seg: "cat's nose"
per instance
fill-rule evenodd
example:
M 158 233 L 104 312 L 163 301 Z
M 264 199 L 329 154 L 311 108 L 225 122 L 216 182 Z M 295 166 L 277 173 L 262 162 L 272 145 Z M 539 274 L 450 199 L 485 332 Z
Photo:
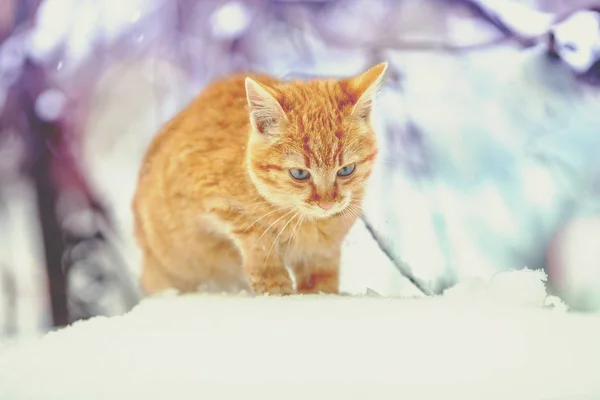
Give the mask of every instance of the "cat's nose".
M 332 208 L 334 204 L 333 202 L 319 202 L 318 204 L 320 208 L 325 209 L 323 210 L 328 210 Z

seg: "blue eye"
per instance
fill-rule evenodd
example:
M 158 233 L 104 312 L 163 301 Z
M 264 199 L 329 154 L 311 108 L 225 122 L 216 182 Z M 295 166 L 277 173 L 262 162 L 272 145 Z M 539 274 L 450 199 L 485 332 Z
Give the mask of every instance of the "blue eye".
M 308 179 L 310 177 L 310 173 L 306 170 L 300 169 L 290 169 L 289 172 L 291 176 L 295 179 L 300 181 Z
M 338 170 L 337 175 L 341 177 L 345 177 L 349 176 L 354 172 L 355 168 L 355 164 L 350 164 Z

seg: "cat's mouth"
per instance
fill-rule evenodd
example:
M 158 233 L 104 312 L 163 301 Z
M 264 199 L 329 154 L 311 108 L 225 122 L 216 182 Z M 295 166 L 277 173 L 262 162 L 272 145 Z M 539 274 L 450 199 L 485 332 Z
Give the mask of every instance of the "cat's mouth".
M 328 218 L 333 216 L 341 212 L 343 210 L 336 207 L 328 210 L 325 210 L 318 208 L 313 209 L 313 213 L 315 217 L 322 219 Z
M 303 211 L 311 217 L 318 219 L 325 219 L 330 218 L 339 214 L 343 212 L 349 205 L 350 201 L 345 201 L 343 202 L 337 203 L 333 205 L 329 208 L 325 209 L 317 205 L 313 205 L 305 207 Z

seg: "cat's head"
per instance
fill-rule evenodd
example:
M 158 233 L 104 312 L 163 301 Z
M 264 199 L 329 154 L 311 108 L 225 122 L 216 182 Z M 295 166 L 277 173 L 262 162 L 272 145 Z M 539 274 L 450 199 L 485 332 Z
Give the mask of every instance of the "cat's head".
M 378 152 L 376 137 L 371 124 L 371 112 L 374 98 L 382 84 L 387 64 L 382 63 L 355 77 L 341 80 L 314 80 L 306 82 L 293 82 L 270 85 L 246 77 L 246 90 L 251 127 L 247 153 L 247 165 L 252 179 L 258 191 L 271 203 L 317 218 L 325 218 L 356 206 L 361 201 L 366 183 Z

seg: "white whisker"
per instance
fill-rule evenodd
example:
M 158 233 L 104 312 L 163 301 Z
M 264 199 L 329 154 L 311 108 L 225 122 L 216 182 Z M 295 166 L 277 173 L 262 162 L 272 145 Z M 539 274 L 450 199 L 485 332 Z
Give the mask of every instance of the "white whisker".
M 347 211 L 348 215 L 352 218 L 354 218 L 358 219 L 362 213 L 361 209 L 356 205 L 354 203 L 350 203 L 346 208 L 344 211 Z
M 273 241 L 272 246 L 271 246 L 267 255 L 265 259 L 265 264 L 268 259 L 269 256 L 281 234 L 283 233 L 286 228 L 299 214 L 298 210 L 282 228 L 278 234 Z
M 261 238 L 270 230 L 272 226 L 276 224 L 278 221 L 287 216 L 291 214 L 294 210 L 293 209 L 281 216 L 277 219 L 270 225 L 269 226 L 257 240 L 257 243 L 260 242 Z
M 305 220 L 306 214 L 302 214 L 300 220 L 298 232 L 300 231 L 302 225 Z M 294 249 L 292 251 L 294 254 L 296 251 L 298 242 L 296 241 L 294 244 Z M 287 253 L 287 250 L 286 251 Z
M 289 249 L 290 244 L 293 239 L 296 232 L 296 231 L 304 218 L 304 215 L 301 215 L 298 219 L 296 224 L 288 241 L 288 245 L 286 247 L 286 252 L 284 258 L 285 259 L 287 259 L 287 256 Z
M 270 215 L 276 212 L 285 210 L 291 207 L 287 206 L 285 207 L 283 207 L 273 210 L 268 213 L 267 213 L 259 218 L 246 228 L 242 233 L 242 234 L 244 233 L 253 226 L 261 220 L 269 215 Z
M 267 204 L 271 204 L 270 202 L 266 201 L 262 201 L 260 202 L 248 204 L 244 204 L 243 207 L 250 207 L 260 205 Z

